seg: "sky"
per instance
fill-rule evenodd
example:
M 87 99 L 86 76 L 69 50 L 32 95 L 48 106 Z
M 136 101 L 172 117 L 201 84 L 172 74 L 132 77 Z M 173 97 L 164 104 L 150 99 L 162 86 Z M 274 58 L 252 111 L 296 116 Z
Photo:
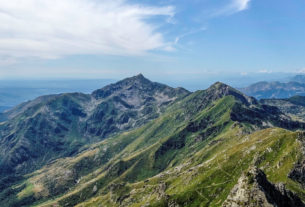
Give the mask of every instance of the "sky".
M 305 73 L 305 1 L 299 0 L 286 1 L 282 0 L 128 0 L 9 0 L 0 0 L 0 79 L 94 79 L 103 78 L 118 79 L 141 73 L 150 78 L 157 80 L 165 79 L 173 81 L 196 80 L 230 76 L 271 76 L 282 73 Z

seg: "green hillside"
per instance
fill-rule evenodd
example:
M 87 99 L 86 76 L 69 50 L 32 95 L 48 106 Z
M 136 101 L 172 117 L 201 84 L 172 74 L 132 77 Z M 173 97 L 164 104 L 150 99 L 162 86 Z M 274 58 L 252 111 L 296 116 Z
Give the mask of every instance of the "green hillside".
M 169 103 L 161 106 L 156 101 L 154 106 L 159 113 L 154 118 L 150 118 L 131 128 L 112 134 L 96 143 L 85 142 L 75 153 L 63 154 L 44 164 L 38 169 L 22 174 L 10 185 L 4 186 L 0 194 L 0 206 L 140 206 L 168 206 L 172 207 L 183 206 L 254 206 L 258 203 L 274 206 L 292 205 L 303 206 L 302 200 L 305 200 L 305 176 L 303 172 L 305 135 L 302 131 L 305 127 L 302 121 L 294 120 L 276 107 L 261 103 L 222 83 L 216 83 L 206 90 L 189 93 L 181 89 L 170 89 L 164 85 L 152 86 L 148 80 L 138 82 L 140 76 L 136 83 L 132 79 L 132 84 L 142 91 L 149 90 L 141 97 L 153 96 L 157 100 L 155 92 L 151 93 L 152 88 L 159 92 L 166 90 L 167 97 L 177 97 Z M 122 84 L 105 87 L 102 91 L 94 92 L 92 96 L 105 99 L 115 91 L 122 91 L 120 87 L 130 86 L 129 79 Z M 71 139 L 76 139 L 83 129 L 80 124 L 78 129 L 72 120 L 69 130 Z M 54 112 L 63 105 L 56 97 L 58 105 L 54 104 Z M 98 110 L 109 115 L 107 107 Z M 88 99 L 82 95 L 83 103 Z M 87 122 L 88 129 L 93 122 Z M 128 92 L 124 92 L 126 101 Z M 249 193 L 235 193 L 240 191 Z M 94 126 L 99 126 L 100 121 Z M 85 130 L 85 134 L 90 134 Z

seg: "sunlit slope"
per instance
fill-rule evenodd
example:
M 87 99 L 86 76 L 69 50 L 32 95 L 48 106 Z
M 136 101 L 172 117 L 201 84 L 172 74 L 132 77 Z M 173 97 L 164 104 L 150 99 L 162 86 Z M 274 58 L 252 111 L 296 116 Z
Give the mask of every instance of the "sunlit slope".
M 74 158 L 65 159 L 59 160 L 53 164 L 35 172 L 33 177 L 28 180 L 29 185 L 40 186 L 41 190 L 36 196 L 47 197 L 60 194 L 69 190 L 71 186 L 74 190 L 60 198 L 60 203 L 72 201 L 74 205 L 89 197 L 94 196 L 96 192 L 91 190 L 94 188 L 99 189 L 105 188 L 118 180 L 125 182 L 135 182 L 140 181 L 155 175 L 163 171 L 169 167 L 183 163 L 186 158 L 192 156 L 194 152 L 205 146 L 208 140 L 230 127 L 234 123 L 230 120 L 229 109 L 234 104 L 234 100 L 231 96 L 220 100 L 214 106 L 199 113 L 195 116 L 192 122 L 180 114 L 185 110 L 171 111 L 163 116 L 139 129 L 124 133 L 121 135 L 104 141 L 94 146 L 89 150 Z M 206 124 L 209 126 L 194 127 L 196 123 L 207 119 L 207 117 L 213 118 Z M 57 178 L 61 178 L 59 183 L 53 181 Z M 85 195 L 85 191 L 89 194 L 81 198 L 80 194 Z M 69 176 L 64 176 L 66 172 Z M 218 128 L 218 131 L 213 130 Z
M 195 93 L 176 103 L 165 112 L 163 116 L 139 129 L 128 132 L 107 140 L 94 146 L 89 150 L 74 158 L 61 160 L 45 168 L 29 179 L 31 184 L 41 186 L 42 191 L 32 194 L 38 198 L 47 198 L 51 196 L 57 196 L 54 202 L 62 206 L 73 206 L 98 195 L 103 197 L 103 201 L 107 206 L 117 205 L 137 205 L 140 201 L 134 202 L 128 200 L 131 192 L 137 189 L 138 182 L 149 183 L 151 178 L 156 179 L 161 179 L 155 187 L 164 189 L 164 183 L 160 188 L 160 182 L 170 182 L 163 179 L 169 169 L 174 172 L 170 177 L 171 182 L 177 183 L 178 192 L 172 199 L 185 206 L 188 202 L 195 206 L 200 202 L 203 206 L 215 202 L 209 199 L 202 200 L 206 195 L 198 193 L 198 201 L 190 202 L 193 198 L 187 196 L 196 196 L 195 190 L 200 187 L 194 187 L 192 183 L 199 179 L 208 179 L 199 183 L 218 186 L 227 186 L 219 196 L 222 200 L 218 199 L 216 203 L 224 200 L 241 173 L 251 165 L 254 154 L 258 154 L 267 149 L 268 145 L 263 144 L 261 151 L 256 150 L 256 146 L 250 144 L 259 140 L 263 135 L 256 134 L 250 135 L 251 131 L 278 125 L 283 126 L 290 121 L 274 108 L 267 108 L 258 104 L 254 100 L 243 95 L 225 85 L 218 83 L 207 90 Z M 288 144 L 292 151 L 299 147 L 293 133 L 275 127 L 274 132 L 262 131 L 271 140 L 276 139 L 272 133 L 289 135 L 292 145 Z M 189 178 L 193 171 L 192 167 L 203 168 L 202 164 L 213 157 L 211 161 L 214 171 L 198 171 L 198 177 Z M 152 198 L 150 204 L 162 205 L 158 202 L 168 203 L 169 199 Z M 64 179 L 63 172 L 77 172 L 76 174 L 70 173 L 69 179 Z M 52 180 L 58 177 L 63 179 L 58 184 L 52 184 Z M 297 154 L 290 162 L 289 171 L 297 158 Z M 186 169 L 181 175 L 175 172 L 182 167 Z M 228 181 L 228 174 L 234 174 L 235 170 L 237 174 Z M 116 195 L 111 191 L 120 191 L 116 198 L 108 197 Z M 225 156 L 232 156 L 229 161 L 224 157 L 227 150 L 229 154 Z M 248 138 L 250 140 L 240 145 L 240 141 Z M 185 179 L 190 181 L 189 185 L 184 183 Z M 243 154 L 246 148 L 250 154 Z M 166 191 L 171 191 L 166 184 Z M 226 166 L 228 170 L 221 170 Z M 49 189 L 56 189 L 53 193 Z M 139 196 L 142 193 L 134 193 Z M 176 176 L 176 180 L 171 180 Z M 206 193 L 210 194 L 210 189 Z M 243 160 L 239 159 L 244 156 Z
M 201 206 L 221 206 L 243 172 L 253 165 L 263 168 L 271 182 L 286 182 L 288 188 L 298 193 L 301 198 L 305 198 L 301 187 L 297 182 L 290 180 L 287 176 L 301 156 L 301 144 L 298 140 L 300 133 L 286 130 L 304 129 L 304 123 L 294 121 L 274 107 L 262 105 L 255 100 L 222 83 L 216 83 L 206 90 L 195 92 L 169 106 L 157 119 L 151 121 L 140 128 L 128 131 L 89 146 L 86 150 L 74 156 L 57 160 L 30 174 L 8 191 L 0 194 L 1 203 L 8 206 L 73 206 L 77 205 L 100 206 Z
M 115 184 L 107 191 L 99 191 L 94 198 L 77 206 L 167 206 L 171 205 L 176 206 L 221 206 L 227 197 L 241 175 L 251 167 L 256 166 L 262 168 L 265 172 L 269 180 L 274 183 L 280 182 L 285 183 L 287 188 L 296 191 L 301 198 L 305 198 L 305 195 L 300 184 L 286 177 L 293 167 L 295 162 L 302 156 L 300 152 L 301 144 L 297 139 L 298 133 L 292 132 L 277 128 L 272 128 L 259 131 L 249 135 L 243 135 L 240 128 L 237 127 L 219 136 L 214 140 L 209 142 L 205 147 L 185 160 L 182 164 L 172 167 L 161 173 L 144 181 L 135 183 L 125 182 L 120 181 Z

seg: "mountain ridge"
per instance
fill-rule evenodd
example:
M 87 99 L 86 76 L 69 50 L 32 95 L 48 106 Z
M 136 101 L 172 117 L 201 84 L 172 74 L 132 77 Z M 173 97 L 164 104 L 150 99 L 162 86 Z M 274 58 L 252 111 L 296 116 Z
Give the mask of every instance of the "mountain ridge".
M 304 96 L 305 94 L 305 87 L 304 76 L 294 76 L 296 77 L 290 79 L 289 82 L 285 82 L 275 81 L 271 82 L 263 81 L 252 84 L 250 86 L 243 88 L 240 89 L 242 92 L 257 99 L 261 99 L 280 98 L 287 98 L 298 95 L 300 96 Z
M 142 75 L 139 75 L 95 91 L 93 97 L 89 94 L 62 94 L 51 101 L 33 108 L 28 108 L 12 119 L 23 118 L 18 127 L 21 130 L 25 120 L 30 120 L 37 135 L 43 134 L 44 126 L 40 129 L 41 122 L 48 125 L 55 131 L 58 123 L 63 125 L 57 131 L 59 140 L 66 140 L 67 149 L 71 150 L 69 154 L 60 154 L 39 165 L 34 162 L 22 165 L 25 169 L 29 165 L 36 164 L 36 169 L 32 168 L 27 172 L 19 171 L 19 178 L 2 178 L 0 185 L 3 190 L 0 194 L 0 205 L 7 206 L 108 206 L 220 206 L 229 198 L 230 192 L 242 174 L 254 165 L 261 169 L 267 176 L 271 185 L 281 182 L 288 185 L 284 192 L 294 192 L 295 196 L 305 200 L 305 194 L 301 189 L 302 179 L 292 179 L 287 176 L 291 172 L 300 172 L 298 162 L 302 156 L 302 133 L 296 130 L 305 130 L 304 122 L 295 120 L 277 107 L 260 102 L 221 82 L 217 82 L 205 90 L 201 90 L 191 93 L 182 89 L 173 89 L 165 85 L 151 82 Z M 132 119 L 142 120 L 137 124 L 112 133 L 105 137 L 101 134 L 97 135 L 98 130 L 88 131 L 92 126 L 102 130 L 105 122 L 110 129 L 116 121 L 122 121 L 124 112 L 137 110 L 141 115 L 145 105 L 157 109 L 148 111 L 148 114 L 156 114 L 153 118 L 149 116 L 138 116 Z M 1 135 L 0 150 L 4 148 L 1 144 L 4 140 L 16 140 L 12 132 L 9 120 L 0 126 Z M 30 137 L 36 136 L 31 128 L 25 128 L 24 134 L 18 133 L 21 137 L 31 132 Z M 86 141 L 74 147 L 68 144 L 75 143 L 76 137 Z M 136 97 L 140 105 L 131 103 Z M 57 143 L 48 143 L 50 148 Z M 44 111 L 48 116 L 39 115 Z M 270 191 L 277 191 L 274 187 Z M 53 136 L 51 140 L 57 141 Z M 95 140 L 88 142 L 90 138 Z

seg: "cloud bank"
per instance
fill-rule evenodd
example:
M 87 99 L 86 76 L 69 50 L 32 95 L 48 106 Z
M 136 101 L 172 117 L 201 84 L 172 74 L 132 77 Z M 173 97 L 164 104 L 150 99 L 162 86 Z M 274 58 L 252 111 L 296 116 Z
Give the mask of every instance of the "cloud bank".
M 136 4 L 131 5 L 124 0 L 35 0 L 0 0 L 0 59 L 5 60 L 13 58 L 39 57 L 40 58 L 56 58 L 68 55 L 87 54 L 130 55 L 139 55 L 151 50 L 160 49 L 162 50 L 168 46 L 161 33 L 156 31 L 157 27 L 151 23 L 148 23 L 147 19 L 157 16 L 173 17 L 174 13 L 174 8 L 170 6 L 160 7 L 147 7 Z

